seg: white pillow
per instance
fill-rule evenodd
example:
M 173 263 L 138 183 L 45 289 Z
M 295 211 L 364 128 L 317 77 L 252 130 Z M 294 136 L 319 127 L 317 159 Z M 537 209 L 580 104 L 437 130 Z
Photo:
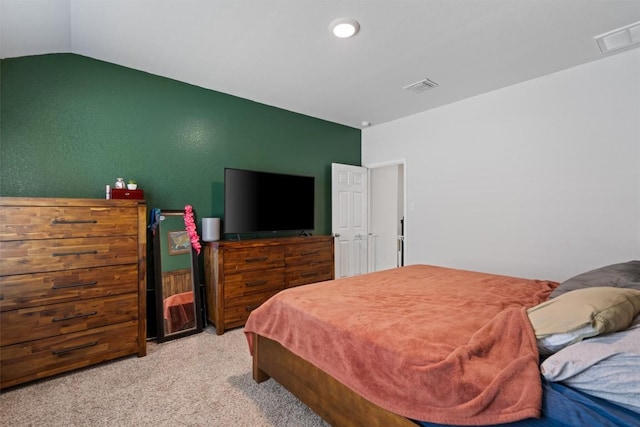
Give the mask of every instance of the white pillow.
M 585 393 L 608 400 L 640 413 L 640 316 L 638 316 L 627 330 L 591 338 L 566 347 L 548 358 L 541 364 L 541 372 L 548 381 L 560 382 Z
M 569 345 L 579 341 L 586 337 L 590 337 L 598 335 L 596 328 L 591 325 L 588 325 L 571 332 L 563 333 L 559 333 L 540 338 L 537 341 L 537 345 L 539 350 L 542 355 L 549 355 L 554 353 Z

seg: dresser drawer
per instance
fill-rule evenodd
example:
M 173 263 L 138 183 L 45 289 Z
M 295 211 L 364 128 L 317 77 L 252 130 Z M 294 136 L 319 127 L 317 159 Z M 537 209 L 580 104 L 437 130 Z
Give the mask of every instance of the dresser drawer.
M 280 292 L 277 290 L 264 293 L 246 296 L 227 301 L 224 309 L 225 327 L 232 327 L 242 325 L 245 323 L 250 313 L 272 296 Z
M 84 237 L 93 237 L 123 235 L 137 235 L 138 213 L 136 208 L 111 206 L 85 206 L 81 207 L 67 206 L 2 206 L 0 210 L 0 241 Z
M 333 256 L 330 242 L 312 242 L 296 245 L 286 245 L 286 266 L 303 264 L 313 262 L 326 261 L 330 261 Z
M 1 388 L 9 387 L 23 382 L 42 378 L 70 370 L 121 357 L 138 352 L 138 321 L 128 322 L 80 332 L 3 347 L 0 351 L 0 366 Z
M 0 242 L 0 271 L 5 275 L 66 270 L 72 268 L 82 268 L 124 264 L 138 264 L 138 241 L 136 236 L 120 236 L 118 237 L 83 238 L 12 241 Z
M 138 272 L 137 265 L 125 265 L 102 267 L 86 269 L 79 269 L 42 273 L 6 276 L 0 277 L 0 311 L 4 311 L 41 305 L 81 300 L 133 292 L 137 292 L 138 286 Z
M 312 262 L 303 265 L 291 266 L 287 267 L 286 279 L 287 287 L 292 287 L 317 282 L 329 280 L 333 279 L 333 264 L 330 259 L 326 261 Z
M 8 311 L 0 313 L 0 324 L 4 325 L 0 339 L 2 346 L 10 345 L 29 340 L 35 340 L 99 327 L 138 319 L 138 303 L 137 294 L 131 293 L 112 297 L 98 298 L 69 303 L 54 304 Z
M 263 271 L 253 271 L 230 274 L 226 275 L 225 279 L 224 298 L 230 300 L 235 298 L 272 291 L 278 291 L 284 288 L 285 278 L 285 272 L 284 268 L 276 268 Z
M 277 267 L 284 267 L 284 250 L 280 247 L 275 248 L 263 247 L 259 247 L 243 250 L 229 250 L 224 253 L 224 271 L 227 273 L 256 270 L 262 270 Z

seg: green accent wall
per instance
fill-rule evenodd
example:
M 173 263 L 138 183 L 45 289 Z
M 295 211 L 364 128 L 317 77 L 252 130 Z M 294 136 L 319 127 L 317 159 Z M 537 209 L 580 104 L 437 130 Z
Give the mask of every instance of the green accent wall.
M 114 185 L 116 178 L 135 179 L 144 191 L 149 208 L 181 209 L 187 204 L 194 206 L 199 230 L 202 217 L 223 217 L 223 170 L 227 167 L 316 176 L 315 234 L 328 234 L 331 230 L 331 162 L 361 165 L 361 134 L 360 130 L 105 62 L 74 54 L 53 54 L 0 60 L 0 196 L 104 198 L 106 184 Z

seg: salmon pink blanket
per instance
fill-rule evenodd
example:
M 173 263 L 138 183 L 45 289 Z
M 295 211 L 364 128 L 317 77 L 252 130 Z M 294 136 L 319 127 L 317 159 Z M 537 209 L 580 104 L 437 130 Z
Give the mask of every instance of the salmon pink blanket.
M 546 300 L 557 283 L 524 279 L 422 265 L 415 265 L 363 275 L 303 286 L 282 291 L 252 312 L 245 327 L 251 353 L 253 332 L 275 341 L 310 362 L 378 406 L 411 419 L 447 424 L 472 425 L 503 423 L 540 415 L 541 385 L 535 336 L 525 309 Z

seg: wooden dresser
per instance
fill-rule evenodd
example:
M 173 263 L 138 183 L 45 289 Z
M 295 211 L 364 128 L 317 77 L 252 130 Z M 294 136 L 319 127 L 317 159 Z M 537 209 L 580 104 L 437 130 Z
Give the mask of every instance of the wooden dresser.
M 215 325 L 217 334 L 221 335 L 227 329 L 244 325 L 251 311 L 256 308 L 274 294 L 286 288 L 332 279 L 334 275 L 334 240 L 332 236 L 314 236 L 237 241 L 223 241 L 206 243 L 204 249 L 205 279 L 208 321 Z
M 146 206 L 143 200 L 122 200 L 43 198 L 0 198 L 0 389 L 108 360 L 132 354 L 146 355 Z

